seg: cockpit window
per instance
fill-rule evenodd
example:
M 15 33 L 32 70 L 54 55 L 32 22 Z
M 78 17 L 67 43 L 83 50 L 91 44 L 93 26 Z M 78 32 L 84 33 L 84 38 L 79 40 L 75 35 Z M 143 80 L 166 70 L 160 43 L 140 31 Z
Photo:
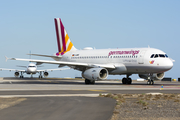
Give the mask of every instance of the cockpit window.
M 30 67 L 36 67 L 34 66 L 27 66 Z
M 154 58 L 154 54 L 152 54 L 150 58 Z
M 165 58 L 165 55 L 163 54 L 159 54 L 159 57 L 161 57 Z
M 158 54 L 156 54 L 154 58 L 157 58 L 158 56 Z
M 157 57 L 164 58 L 168 58 L 167 54 L 152 54 L 150 58 L 159 58 Z

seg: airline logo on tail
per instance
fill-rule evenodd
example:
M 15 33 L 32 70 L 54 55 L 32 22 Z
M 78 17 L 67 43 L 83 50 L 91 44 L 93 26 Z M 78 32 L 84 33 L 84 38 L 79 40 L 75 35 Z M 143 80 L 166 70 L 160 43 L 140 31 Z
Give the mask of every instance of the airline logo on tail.
M 56 18 L 54 19 L 55 23 L 55 26 L 57 39 L 58 49 L 58 53 L 56 53 L 57 56 L 62 55 L 69 51 L 73 50 L 77 50 L 76 49 L 73 45 L 64 27 L 62 23 L 60 18 Z

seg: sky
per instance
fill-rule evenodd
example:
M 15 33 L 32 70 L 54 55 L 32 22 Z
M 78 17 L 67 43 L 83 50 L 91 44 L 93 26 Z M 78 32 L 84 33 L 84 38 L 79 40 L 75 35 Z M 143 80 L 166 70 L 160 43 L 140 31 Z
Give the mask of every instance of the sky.
M 58 51 L 55 31 L 54 18 L 61 18 L 65 28 L 72 42 L 77 49 L 82 49 L 86 47 L 92 47 L 97 49 L 116 48 L 135 48 L 148 47 L 160 49 L 166 53 L 171 58 L 175 60 L 173 68 L 169 71 L 165 73 L 165 77 L 171 77 L 174 79 L 178 79 L 179 75 L 180 57 L 179 53 L 180 37 L 180 1 L 178 0 L 110 0 L 92 0 L 88 1 L 80 0 L 37 0 L 26 1 L 24 0 L 7 0 L 5 1 L 1 1 L 0 8 L 0 68 L 24 69 L 17 67 L 17 65 L 26 66 L 30 63 L 29 62 L 8 60 L 6 63 L 4 56 L 29 59 L 30 57 L 25 54 L 31 53 L 51 55 Z M 72 78 L 81 76 L 81 72 L 73 70 L 66 70 L 64 71 L 58 71 L 50 72 L 48 77 L 72 77 Z M 0 71 L 0 77 L 13 77 L 15 72 L 4 71 Z M 38 69 L 48 69 L 55 68 L 59 65 L 43 64 L 43 67 L 39 67 Z M 50 58 L 32 56 L 31 59 L 53 60 Z M 114 75 L 116 76 L 111 75 L 107 78 L 120 79 L 125 76 Z M 133 75 L 132 78 L 137 79 L 138 75 Z M 39 75 L 33 75 L 36 77 Z M 29 75 L 24 75 L 25 77 Z

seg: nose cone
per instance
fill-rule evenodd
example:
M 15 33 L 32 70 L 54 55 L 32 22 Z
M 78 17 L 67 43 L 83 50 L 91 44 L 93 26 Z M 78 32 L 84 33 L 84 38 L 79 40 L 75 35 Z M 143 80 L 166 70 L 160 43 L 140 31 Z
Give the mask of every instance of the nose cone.
M 171 59 L 167 59 L 169 60 L 164 61 L 164 67 L 166 70 L 166 71 L 170 70 L 173 66 L 173 61 Z
M 27 71 L 29 73 L 35 73 L 36 72 L 36 68 L 28 68 Z

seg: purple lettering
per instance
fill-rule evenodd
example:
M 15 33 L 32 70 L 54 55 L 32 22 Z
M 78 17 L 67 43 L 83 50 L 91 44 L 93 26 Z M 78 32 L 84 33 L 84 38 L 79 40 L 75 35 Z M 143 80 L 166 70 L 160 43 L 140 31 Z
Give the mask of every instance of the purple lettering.
M 137 54 L 139 54 L 140 51 L 138 50 L 134 50 L 136 51 L 132 50 L 130 51 L 111 51 L 109 52 L 109 56 L 112 55 L 117 55 L 128 54 L 132 54 L 133 56 Z

